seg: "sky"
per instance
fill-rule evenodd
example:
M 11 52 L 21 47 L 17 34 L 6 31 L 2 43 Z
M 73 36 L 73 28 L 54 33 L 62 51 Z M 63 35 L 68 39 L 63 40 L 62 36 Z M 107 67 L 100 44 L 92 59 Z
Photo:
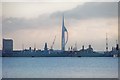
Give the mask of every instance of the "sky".
M 66 46 L 66 51 L 70 45 L 74 47 L 77 42 L 77 46 L 78 50 L 80 50 L 82 45 L 84 45 L 86 49 L 90 43 L 94 49 L 95 50 L 105 50 L 106 36 L 106 32 L 108 35 L 109 49 L 109 51 L 113 45 L 114 47 L 118 38 L 118 6 L 117 2 L 107 2 L 93 2 L 90 0 L 91 2 L 80 2 L 79 0 L 75 2 L 72 0 L 68 2 L 69 1 L 61 1 L 57 0 L 57 1 L 52 0 L 51 2 L 47 1 L 35 2 L 25 2 L 13 2 L 7 2 L 7 0 L 6 0 L 2 2 L 2 38 L 10 38 L 14 40 L 14 49 L 22 49 L 22 45 L 24 44 L 24 48 L 26 48 L 30 47 L 34 48 L 34 46 L 38 49 L 43 49 L 44 47 L 44 43 L 47 42 L 50 49 L 50 45 L 51 46 L 55 36 L 56 36 L 55 44 L 54 45 L 54 49 L 61 49 L 61 33 L 62 19 L 62 15 L 64 12 L 65 22 L 65 27 L 67 28 L 69 36 L 68 42 Z

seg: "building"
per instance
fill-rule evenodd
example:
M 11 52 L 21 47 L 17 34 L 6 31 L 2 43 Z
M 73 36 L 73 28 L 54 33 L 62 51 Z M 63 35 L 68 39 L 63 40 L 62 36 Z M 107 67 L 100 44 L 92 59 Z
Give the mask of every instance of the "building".
M 11 39 L 3 39 L 3 50 L 2 48 L 3 52 L 12 52 L 13 50 L 13 40 Z

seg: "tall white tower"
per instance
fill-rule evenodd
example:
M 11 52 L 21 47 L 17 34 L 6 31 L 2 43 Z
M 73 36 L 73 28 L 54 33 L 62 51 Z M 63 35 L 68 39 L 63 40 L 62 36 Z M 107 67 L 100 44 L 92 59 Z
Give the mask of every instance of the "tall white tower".
M 68 41 L 68 32 L 64 25 L 64 16 L 63 14 L 62 25 L 62 36 L 61 40 L 62 38 L 61 43 L 61 50 L 64 51 L 65 51 L 65 46 Z M 65 39 L 65 31 L 67 34 L 67 38 L 65 42 Z

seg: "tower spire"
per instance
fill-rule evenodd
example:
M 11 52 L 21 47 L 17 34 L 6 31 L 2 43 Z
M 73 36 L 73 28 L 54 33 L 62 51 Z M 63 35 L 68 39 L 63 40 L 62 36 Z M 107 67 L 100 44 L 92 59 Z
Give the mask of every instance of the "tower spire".
M 62 22 L 62 26 L 64 26 L 64 13 L 63 15 Z
M 66 28 L 65 29 L 64 20 L 64 15 L 63 13 L 62 24 L 62 35 L 61 40 L 62 38 L 61 43 L 61 50 L 64 51 L 65 51 L 65 46 L 68 40 L 68 32 Z M 67 39 L 65 41 L 65 32 L 67 32 Z

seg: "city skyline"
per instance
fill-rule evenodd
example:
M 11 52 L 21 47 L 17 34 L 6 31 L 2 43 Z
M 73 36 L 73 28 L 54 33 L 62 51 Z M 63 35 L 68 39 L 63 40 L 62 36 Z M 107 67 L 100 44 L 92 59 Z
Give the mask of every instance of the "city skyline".
M 116 46 L 116 41 L 118 37 L 118 21 L 117 19 L 118 15 L 118 11 L 117 2 L 98 2 L 78 3 L 51 3 L 47 2 L 43 4 L 44 3 L 30 3 L 26 2 L 28 3 L 4 3 L 2 4 L 3 10 L 3 38 L 12 38 L 14 41 L 14 49 L 22 49 L 22 47 L 23 43 L 25 48 L 31 47 L 34 48 L 34 44 L 36 44 L 36 48 L 41 49 L 43 49 L 45 41 L 46 43 L 47 41 L 49 49 L 52 44 L 54 37 L 55 36 L 56 36 L 56 40 L 54 45 L 54 49 L 60 49 L 61 47 L 61 36 L 62 16 L 63 12 L 65 16 L 65 26 L 68 30 L 69 34 L 69 40 L 66 46 L 66 50 L 70 46 L 74 46 L 76 42 L 77 44 L 78 49 L 81 49 L 82 45 L 84 45 L 86 49 L 90 44 L 96 50 L 105 50 L 106 38 L 106 33 L 108 33 L 109 46 L 109 50 L 111 50 L 112 46 Z

